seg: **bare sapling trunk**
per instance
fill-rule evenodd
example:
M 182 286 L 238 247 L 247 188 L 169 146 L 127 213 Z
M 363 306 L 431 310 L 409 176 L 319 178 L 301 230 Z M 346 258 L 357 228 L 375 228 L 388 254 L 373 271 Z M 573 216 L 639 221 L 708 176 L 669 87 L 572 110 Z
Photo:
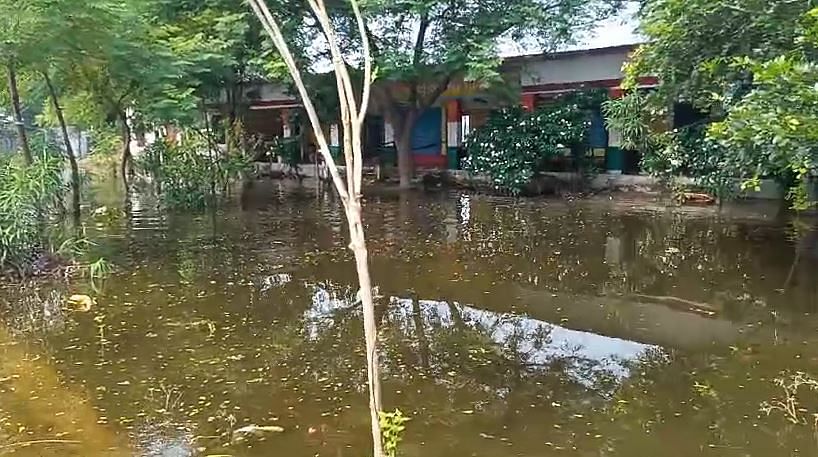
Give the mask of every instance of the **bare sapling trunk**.
M 25 164 L 30 165 L 33 161 L 23 118 L 18 86 L 15 65 L 10 60 L 7 64 L 8 82 L 8 87 L 11 100 L 12 110 L 18 136 L 19 148 L 22 153 Z
M 72 147 L 70 137 L 62 108 L 60 104 L 58 95 L 47 70 L 43 74 L 61 130 L 65 147 L 65 153 L 70 165 L 71 173 L 72 206 L 71 209 L 73 218 L 78 221 L 80 214 L 80 180 L 78 163 Z
M 360 289 L 360 297 L 363 307 L 369 402 L 374 457 L 384 457 L 380 426 L 381 396 L 377 342 L 377 330 L 371 280 L 368 265 L 368 254 L 362 219 L 362 196 L 361 192 L 363 164 L 362 143 L 362 130 L 369 102 L 372 80 L 372 62 L 369 43 L 363 18 L 356 0 L 350 0 L 356 19 L 362 42 L 362 53 L 364 60 L 364 77 L 361 103 L 357 103 L 349 73 L 343 60 L 336 35 L 323 0 L 308 0 L 327 39 L 332 57 L 340 104 L 344 136 L 345 180 L 341 175 L 333 158 L 320 121 L 298 68 L 279 27 L 263 0 L 250 0 L 250 4 L 284 60 L 294 81 L 311 124 L 321 153 L 343 205 L 347 219 L 350 236 L 350 248 L 354 254 Z
M 204 100 L 200 101 L 200 114 L 201 114 L 205 129 L 205 135 L 208 152 L 208 168 L 210 183 L 210 194 L 211 202 L 215 200 L 216 188 L 216 169 L 217 165 L 215 160 L 217 149 L 213 136 L 210 120 Z

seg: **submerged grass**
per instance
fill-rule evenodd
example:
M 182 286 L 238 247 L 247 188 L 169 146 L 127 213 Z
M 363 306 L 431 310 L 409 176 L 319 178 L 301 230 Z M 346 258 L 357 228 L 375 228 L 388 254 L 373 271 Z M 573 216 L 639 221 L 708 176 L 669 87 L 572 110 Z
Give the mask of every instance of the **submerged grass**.
M 93 244 L 81 233 L 66 229 L 60 218 L 65 214 L 63 202 L 67 187 L 63 178 L 64 164 L 60 156 L 46 152 L 30 164 L 24 164 L 17 156 L 0 155 L 0 275 L 10 275 L 22 277 L 47 274 L 57 272 L 67 274 L 76 272 L 93 279 L 101 279 L 109 274 L 111 267 L 104 259 L 88 262 L 78 262 Z
M 46 226 L 47 217 L 59 210 L 65 187 L 62 180 L 62 164 L 60 158 L 44 155 L 28 166 L 13 157 L 7 156 L 0 159 L 0 266 L 4 271 L 12 269 L 22 273 L 32 267 L 44 251 Z

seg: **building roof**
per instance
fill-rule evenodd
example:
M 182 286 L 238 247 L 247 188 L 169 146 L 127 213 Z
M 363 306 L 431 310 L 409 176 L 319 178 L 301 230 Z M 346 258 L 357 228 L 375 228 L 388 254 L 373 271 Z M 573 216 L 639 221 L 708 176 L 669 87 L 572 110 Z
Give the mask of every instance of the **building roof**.
M 513 63 L 537 60 L 555 60 L 579 56 L 592 56 L 610 54 L 615 54 L 623 52 L 631 52 L 643 43 L 634 43 L 632 44 L 618 45 L 614 46 L 572 50 L 549 52 L 544 52 L 511 56 L 504 58 L 504 63 Z

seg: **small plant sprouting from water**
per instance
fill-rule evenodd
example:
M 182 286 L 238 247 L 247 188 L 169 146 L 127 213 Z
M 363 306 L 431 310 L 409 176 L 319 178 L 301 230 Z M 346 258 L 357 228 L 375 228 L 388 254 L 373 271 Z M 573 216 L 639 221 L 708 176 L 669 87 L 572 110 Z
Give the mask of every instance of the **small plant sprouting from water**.
M 110 264 L 105 258 L 100 258 L 95 261 L 88 264 L 86 269 L 84 270 L 87 274 L 87 277 L 93 281 L 106 278 L 111 274 L 112 268 Z
M 384 450 L 387 457 L 396 457 L 398 447 L 403 438 L 403 434 L 406 428 L 404 424 L 410 420 L 408 417 L 404 416 L 401 410 L 397 409 L 393 412 L 379 412 L 380 423 Z
M 790 373 L 784 372 L 772 382 L 781 389 L 783 396 L 766 401 L 761 404 L 761 411 L 769 415 L 775 412 L 782 414 L 786 420 L 795 425 L 808 423 L 808 418 L 812 417 L 813 425 L 818 429 L 818 411 L 811 411 L 802 405 L 803 397 L 798 397 L 805 392 L 809 392 L 818 393 L 818 380 L 808 374 L 800 372 Z

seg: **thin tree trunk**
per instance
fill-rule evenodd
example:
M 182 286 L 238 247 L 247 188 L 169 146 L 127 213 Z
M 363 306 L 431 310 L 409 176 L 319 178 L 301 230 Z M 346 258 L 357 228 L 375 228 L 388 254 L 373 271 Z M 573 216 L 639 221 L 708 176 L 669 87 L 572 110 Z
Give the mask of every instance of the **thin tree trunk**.
M 344 142 L 344 154 L 346 162 L 346 184 L 342 178 L 330 150 L 318 116 L 302 77 L 279 26 L 263 0 L 249 0 L 250 5 L 278 50 L 288 68 L 309 118 L 318 144 L 337 191 L 344 205 L 350 234 L 350 247 L 355 257 L 364 317 L 364 328 L 367 357 L 367 371 L 370 417 L 373 442 L 373 457 L 384 457 L 380 425 L 381 395 L 377 348 L 377 328 L 368 263 L 368 255 L 362 221 L 361 194 L 363 160 L 362 156 L 361 131 L 369 100 L 372 78 L 372 61 L 364 22 L 356 0 L 350 0 L 361 36 L 364 61 L 364 80 L 360 107 L 357 103 L 350 77 L 341 55 L 336 36 L 323 0 L 311 0 L 310 4 L 326 37 L 332 56 L 345 131 L 349 130 L 352 136 Z
M 123 182 L 126 193 L 129 191 L 129 174 L 130 164 L 132 156 L 130 144 L 131 142 L 131 130 L 128 124 L 127 116 L 124 111 L 120 111 L 119 118 L 123 147 L 120 168 L 122 175 Z
M 204 102 L 202 101 L 200 110 L 205 126 L 205 131 L 208 148 L 208 157 L 209 165 L 208 163 L 210 183 L 210 192 L 211 202 L 215 201 L 216 179 L 215 173 L 216 171 L 215 167 L 214 152 L 215 147 L 210 123 Z
M 373 430 L 373 439 L 378 438 L 375 442 L 377 448 L 381 448 L 380 437 L 380 428 L 374 425 L 379 422 L 379 414 L 382 410 L 381 401 L 381 392 L 379 366 L 379 359 L 377 349 L 377 329 L 371 280 L 368 264 L 368 255 L 363 228 L 362 220 L 361 195 L 352 196 L 346 208 L 351 241 L 350 246 L 355 258 L 364 317 L 365 341 L 367 361 L 369 386 L 369 399 L 371 419 Z M 377 449 L 375 456 L 381 455 Z
M 73 148 L 61 105 L 60 106 L 58 95 L 47 71 L 44 71 L 43 74 L 57 117 L 62 132 L 65 145 L 65 152 L 70 165 L 71 173 L 72 207 L 71 206 L 72 215 L 77 222 L 80 216 L 80 180 L 78 164 Z
M 9 61 L 7 64 L 8 76 L 8 85 L 12 106 L 12 110 L 18 135 L 19 147 L 22 153 L 25 164 L 30 165 L 33 161 L 23 118 L 15 67 L 13 62 Z

